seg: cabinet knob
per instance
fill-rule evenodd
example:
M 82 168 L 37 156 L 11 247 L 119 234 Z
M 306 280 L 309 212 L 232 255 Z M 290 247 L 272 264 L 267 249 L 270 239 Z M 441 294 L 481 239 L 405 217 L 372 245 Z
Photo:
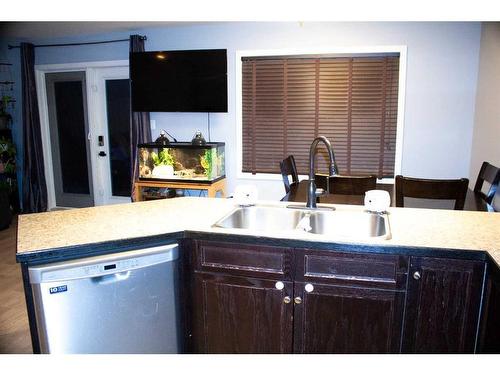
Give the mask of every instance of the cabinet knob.
M 302 302 L 302 301 L 301 297 L 295 297 L 294 300 L 295 304 L 301 304 Z
M 308 283 L 307 283 L 304 288 L 306 292 L 310 293 L 314 290 L 314 286 L 312 284 Z
M 283 300 L 283 301 L 285 304 L 289 304 L 291 302 L 291 298 L 289 296 L 285 296 Z
M 275 288 L 278 290 L 283 290 L 284 288 L 284 283 L 280 281 L 277 281 L 275 284 Z
M 416 280 L 419 280 L 421 277 L 421 275 L 419 271 L 415 271 L 413 274 L 413 278 Z

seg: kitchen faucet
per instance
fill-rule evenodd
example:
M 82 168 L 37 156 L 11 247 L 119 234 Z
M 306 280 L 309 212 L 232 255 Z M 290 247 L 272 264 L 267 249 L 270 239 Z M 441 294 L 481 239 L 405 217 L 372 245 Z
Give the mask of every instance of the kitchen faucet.
M 330 164 L 329 167 L 329 177 L 337 174 L 338 170 L 335 159 L 334 153 L 331 144 L 327 138 L 323 136 L 320 136 L 314 139 L 310 147 L 309 158 L 309 178 L 307 198 L 307 202 L 306 207 L 310 209 L 317 209 L 316 200 L 316 195 L 315 170 L 315 155 L 316 149 L 320 141 L 324 143 L 328 151 Z M 329 192 L 329 180 L 327 180 L 327 192 Z

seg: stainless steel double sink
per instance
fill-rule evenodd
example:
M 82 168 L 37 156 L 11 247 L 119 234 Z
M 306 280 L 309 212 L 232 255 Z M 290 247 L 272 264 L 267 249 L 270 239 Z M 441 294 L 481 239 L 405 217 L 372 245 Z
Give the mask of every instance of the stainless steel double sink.
M 279 234 L 287 232 L 306 232 L 321 235 L 332 235 L 354 239 L 373 238 L 389 239 L 391 236 L 388 215 L 360 210 L 344 209 L 334 210 L 312 210 L 272 206 L 257 205 L 248 207 L 238 207 L 222 218 L 212 226 L 216 227 L 234 229 L 244 229 L 253 231 Z

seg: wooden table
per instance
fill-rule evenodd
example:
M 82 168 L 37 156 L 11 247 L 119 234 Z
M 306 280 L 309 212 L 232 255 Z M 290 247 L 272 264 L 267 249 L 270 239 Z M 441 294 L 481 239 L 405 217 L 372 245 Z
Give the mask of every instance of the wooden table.
M 217 192 L 220 192 L 223 199 L 226 195 L 226 178 L 221 178 L 223 179 L 216 180 L 210 183 L 206 182 L 190 182 L 168 181 L 135 181 L 135 201 L 142 201 L 143 199 L 142 188 L 147 187 L 166 188 L 179 189 L 202 190 L 207 190 L 208 197 L 216 197 Z
M 360 205 L 364 205 L 364 196 L 357 195 L 326 194 L 319 197 L 319 203 L 347 204 Z M 303 202 L 307 201 L 308 180 L 299 181 L 299 184 L 292 184 L 290 192 L 282 198 L 282 201 Z M 475 211 L 488 211 L 488 206 L 479 196 L 470 189 L 468 190 L 464 206 L 464 210 Z M 395 206 L 394 188 L 394 184 L 377 184 L 377 189 L 388 191 L 391 197 L 391 206 Z M 442 208 L 436 203 L 436 207 L 429 207 L 432 208 Z M 427 200 L 425 201 L 433 203 L 436 200 Z

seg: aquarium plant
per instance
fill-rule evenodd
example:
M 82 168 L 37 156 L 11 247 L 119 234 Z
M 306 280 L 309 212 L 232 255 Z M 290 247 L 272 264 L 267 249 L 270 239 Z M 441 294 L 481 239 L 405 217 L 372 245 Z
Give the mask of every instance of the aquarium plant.
M 200 156 L 200 163 L 203 168 L 204 168 L 207 178 L 212 178 L 213 158 L 213 150 L 215 153 L 215 149 L 206 149 L 204 153 L 204 155 Z
M 159 150 L 158 154 L 154 152 L 151 152 L 151 157 L 155 166 L 152 172 L 152 176 L 158 178 L 168 178 L 172 177 L 174 173 L 174 169 L 173 167 L 174 163 L 174 159 L 167 148 Z
M 157 155 L 155 152 L 151 152 L 151 157 L 155 166 L 165 165 L 169 166 L 173 166 L 174 162 L 174 160 L 173 156 L 169 154 L 169 149 L 165 148 L 166 149 L 162 149 Z

